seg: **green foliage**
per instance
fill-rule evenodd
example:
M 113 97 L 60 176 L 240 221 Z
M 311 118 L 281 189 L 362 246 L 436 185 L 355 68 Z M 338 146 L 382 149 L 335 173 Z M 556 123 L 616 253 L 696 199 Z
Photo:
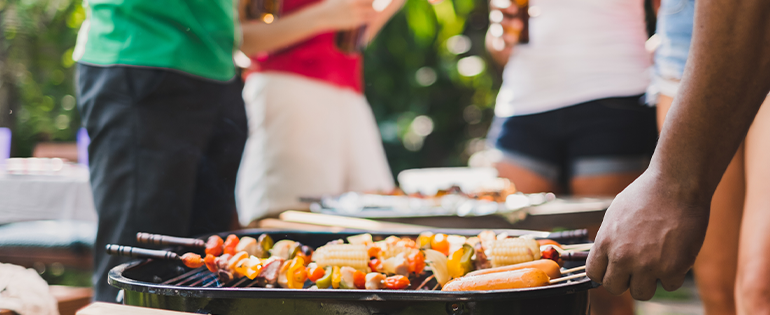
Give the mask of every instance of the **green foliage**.
M 498 82 L 497 76 L 485 54 L 483 40 L 487 25 L 487 0 L 446 0 L 433 6 L 425 0 L 408 0 L 403 8 L 383 30 L 365 52 L 365 92 L 372 106 L 382 133 L 388 158 L 394 173 L 407 168 L 463 165 L 471 153 L 478 149 L 487 130 Z M 78 29 L 86 16 L 78 0 L 0 0 L 0 22 L 5 35 L 2 45 L 8 52 L 8 67 L 0 70 L 11 72 L 19 92 L 19 107 L 14 112 L 16 127 L 14 131 L 16 156 L 28 156 L 37 141 L 72 141 L 80 122 L 74 106 L 74 69 L 71 57 Z M 465 76 L 458 71 L 458 61 L 467 57 L 470 65 L 483 66 L 480 72 Z
M 0 71 L 7 74 L 14 81 L 17 97 L 13 115 L 16 122 L 13 132 L 14 142 L 14 156 L 29 156 L 35 144 L 40 141 L 73 141 L 80 122 L 75 106 L 74 89 L 74 63 L 71 56 L 79 26 L 85 18 L 85 12 L 80 4 L 80 0 L 0 0 L 0 23 L 3 34 L 1 43 L 7 60 L 0 60 Z M 9 100 L 0 100 L 0 104 Z
M 407 0 L 403 10 L 396 14 L 365 52 L 365 92 L 377 119 L 392 170 L 396 174 L 403 169 L 419 167 L 458 166 L 466 164 L 468 156 L 484 146 L 482 140 L 488 128 L 499 80 L 491 61 L 486 55 L 484 47 L 484 36 L 487 26 L 487 5 L 485 0 L 447 0 L 433 6 L 425 0 Z M 475 62 L 482 61 L 483 70 L 476 75 L 461 75 L 457 63 L 466 57 Z M 433 125 L 432 131 L 425 135 L 425 116 Z

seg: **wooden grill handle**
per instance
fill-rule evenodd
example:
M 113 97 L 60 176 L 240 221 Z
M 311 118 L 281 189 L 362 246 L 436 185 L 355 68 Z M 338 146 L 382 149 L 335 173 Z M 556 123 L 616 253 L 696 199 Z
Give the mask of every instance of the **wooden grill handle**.
M 146 258 L 166 260 L 180 260 L 179 256 L 175 253 L 170 251 L 146 249 L 112 244 L 106 245 L 106 250 L 107 254 L 112 255 L 129 257 L 136 258 Z
M 186 238 L 163 235 L 158 234 L 154 234 L 139 232 L 136 237 L 138 242 L 142 244 L 148 244 L 164 246 L 173 245 L 185 246 L 190 247 L 205 247 L 205 243 L 204 240 L 193 238 Z
M 560 254 L 560 258 L 565 261 L 586 261 L 590 252 L 586 251 L 582 251 L 584 252 L 567 252 Z

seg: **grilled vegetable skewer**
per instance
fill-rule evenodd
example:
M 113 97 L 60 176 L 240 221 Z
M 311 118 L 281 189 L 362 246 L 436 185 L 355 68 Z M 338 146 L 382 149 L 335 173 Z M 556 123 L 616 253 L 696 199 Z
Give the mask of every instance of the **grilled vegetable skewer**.
M 187 266 L 191 268 L 198 268 L 204 265 L 203 261 L 199 255 L 192 253 L 187 253 L 181 256 L 171 251 L 157 250 L 146 249 L 134 247 L 110 244 L 106 245 L 106 254 L 113 255 L 137 258 L 145 258 L 167 260 L 178 260 L 182 262 Z

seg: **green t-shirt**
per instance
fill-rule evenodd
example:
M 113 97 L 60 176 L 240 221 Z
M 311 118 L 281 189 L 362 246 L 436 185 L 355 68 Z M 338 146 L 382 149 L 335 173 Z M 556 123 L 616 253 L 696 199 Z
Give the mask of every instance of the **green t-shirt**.
M 193 75 L 215 80 L 224 81 L 232 79 L 235 74 L 232 58 L 236 43 L 235 0 L 88 0 L 88 18 L 81 30 L 75 54 L 76 60 L 83 63 L 98 65 L 122 65 L 156 67 L 179 70 Z

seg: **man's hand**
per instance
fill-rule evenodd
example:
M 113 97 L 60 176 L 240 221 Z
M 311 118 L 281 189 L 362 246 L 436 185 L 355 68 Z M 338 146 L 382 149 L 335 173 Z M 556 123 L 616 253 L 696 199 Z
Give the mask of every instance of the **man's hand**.
M 675 290 L 682 285 L 686 273 L 692 266 L 703 242 L 707 228 L 710 198 L 698 197 L 705 200 L 695 200 L 686 197 L 694 195 L 681 191 L 676 183 L 660 176 L 651 168 L 619 194 L 608 209 L 587 262 L 587 274 L 593 280 L 602 284 L 610 293 L 619 294 L 630 288 L 632 296 L 638 300 L 649 300 L 655 292 L 658 279 L 667 291 Z

